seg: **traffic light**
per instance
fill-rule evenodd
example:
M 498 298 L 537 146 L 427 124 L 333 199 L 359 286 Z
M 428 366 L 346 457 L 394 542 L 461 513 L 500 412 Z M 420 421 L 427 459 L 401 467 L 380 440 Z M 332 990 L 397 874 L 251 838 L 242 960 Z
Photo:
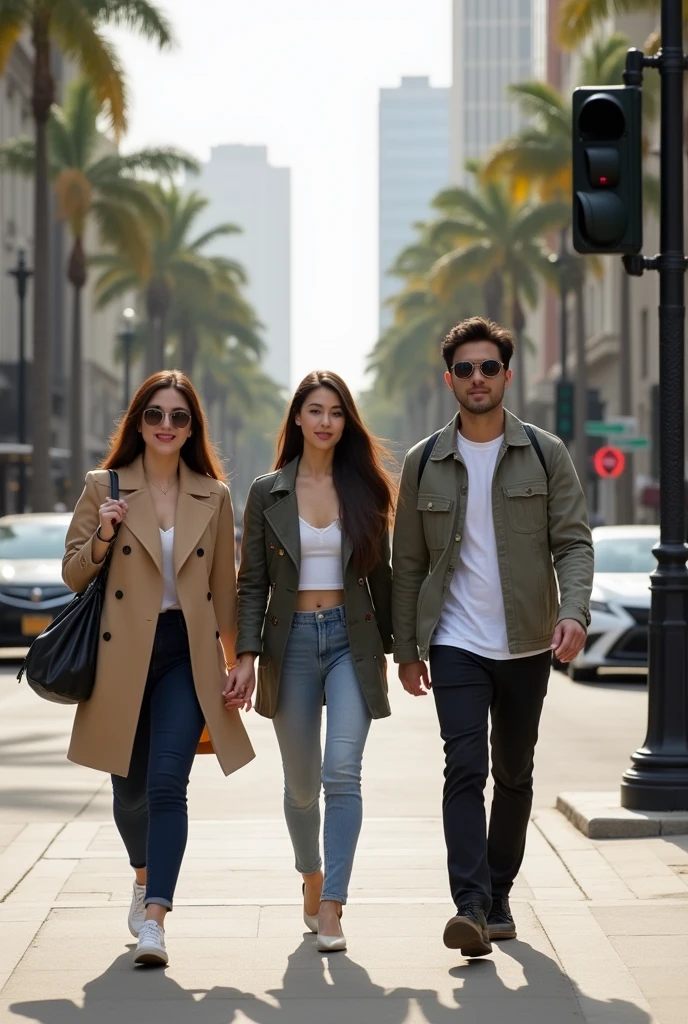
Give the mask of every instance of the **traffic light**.
M 555 433 L 566 443 L 570 443 L 574 437 L 574 412 L 575 390 L 574 382 L 566 380 L 557 380 L 556 385 L 556 418 Z
M 642 202 L 642 90 L 636 86 L 615 86 L 603 88 L 577 88 L 573 95 L 573 245 L 578 253 L 609 253 L 636 254 L 641 250 L 643 241 Z
M 587 392 L 587 421 L 603 421 L 605 417 L 605 403 L 601 400 L 599 389 L 589 388 Z M 587 436 L 587 452 L 591 461 L 598 449 L 607 445 L 607 439 L 603 437 Z

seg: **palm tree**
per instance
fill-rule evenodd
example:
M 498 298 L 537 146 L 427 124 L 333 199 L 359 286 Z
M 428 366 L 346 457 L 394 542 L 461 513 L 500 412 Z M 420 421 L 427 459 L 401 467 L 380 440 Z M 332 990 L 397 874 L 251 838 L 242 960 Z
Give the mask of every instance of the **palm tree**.
M 557 88 L 536 80 L 512 85 L 510 91 L 528 122 L 514 138 L 506 140 L 494 150 L 486 164 L 485 173 L 488 178 L 509 177 L 517 194 L 526 195 L 535 190 L 543 201 L 557 200 L 569 204 L 572 190 L 571 135 L 572 118 L 570 101 Z M 576 260 L 572 278 L 576 317 L 576 430 L 575 445 L 577 469 L 582 480 L 587 479 L 587 452 L 584 425 L 587 414 L 586 340 L 584 290 L 586 268 L 599 272 L 599 265 L 592 256 Z M 629 41 L 623 33 L 616 33 L 607 38 L 594 40 L 583 58 L 581 69 L 581 85 L 611 85 L 620 83 Z M 656 111 L 656 93 L 651 89 L 644 99 L 645 113 L 650 119 Z M 658 192 L 656 177 L 645 174 L 644 188 L 647 197 L 656 197 Z
M 35 127 L 34 230 L 33 355 L 31 401 L 31 419 L 33 427 L 32 507 L 36 512 L 52 508 L 51 469 L 49 451 L 51 443 L 52 367 L 50 336 L 50 240 L 49 169 L 47 127 L 51 109 L 56 99 L 55 83 L 52 72 L 52 51 L 54 46 L 74 59 L 90 82 L 100 103 L 106 107 L 112 127 L 119 135 L 126 126 L 126 93 L 121 66 L 112 45 L 102 33 L 102 26 L 123 24 L 163 47 L 171 44 L 171 31 L 166 19 L 149 0 L 4 0 L 0 6 L 0 75 L 4 72 L 12 50 L 26 32 L 30 35 L 33 55 L 32 107 Z
M 442 192 L 434 199 L 433 206 L 445 215 L 428 226 L 430 240 L 450 245 L 450 250 L 438 260 L 430 272 L 429 280 L 441 298 L 445 299 L 456 291 L 462 282 L 472 282 L 483 289 L 485 306 L 489 316 L 499 322 L 509 317 L 515 334 L 518 365 L 516 379 L 518 414 L 523 417 L 526 411 L 524 341 L 525 318 L 523 304 L 534 307 L 537 303 L 540 278 L 552 278 L 552 266 L 541 239 L 569 220 L 569 206 L 558 199 L 536 205 L 515 199 L 503 181 L 487 180 L 475 190 L 453 187 Z M 468 169 L 479 177 L 481 167 L 472 163 Z
M 661 0 L 564 0 L 559 12 L 558 36 L 560 44 L 567 49 L 573 49 L 582 43 L 596 27 L 602 24 L 615 14 L 652 13 L 659 13 L 661 8 Z M 688 26 L 688 11 L 684 8 L 684 23 Z M 656 42 L 657 36 L 651 37 L 650 47 Z
M 166 214 L 161 228 L 151 238 L 151 264 L 148 272 L 140 275 L 123 254 L 102 254 L 93 261 L 101 270 L 96 286 L 99 308 L 134 291 L 144 292 L 150 335 L 150 342 L 147 355 L 147 372 L 154 372 L 164 366 L 170 318 L 176 296 L 210 295 L 217 280 L 218 268 L 203 251 L 215 239 L 236 233 L 241 230 L 232 224 L 221 224 L 195 238 L 190 238 L 195 222 L 208 205 L 208 200 L 195 192 L 185 195 L 176 188 L 156 185 L 153 193 Z
M 82 328 L 82 293 L 87 280 L 87 261 L 84 246 L 84 235 L 90 219 L 96 224 L 101 241 L 124 255 L 140 275 L 148 272 L 150 257 L 147 229 L 160 228 L 164 216 L 149 187 L 136 176 L 144 171 L 170 175 L 181 169 L 195 170 L 198 166 L 195 160 L 176 149 L 147 149 L 125 156 L 114 153 L 102 153 L 103 139 L 97 127 L 98 102 L 87 80 L 79 79 L 71 87 L 64 109 L 53 107 L 47 126 L 49 172 L 58 198 L 58 219 L 68 224 L 73 240 L 66 273 L 73 290 L 70 415 L 71 470 L 72 499 L 78 498 L 84 478 Z M 0 146 L 0 166 L 29 175 L 35 173 L 36 149 L 33 139 L 21 138 Z

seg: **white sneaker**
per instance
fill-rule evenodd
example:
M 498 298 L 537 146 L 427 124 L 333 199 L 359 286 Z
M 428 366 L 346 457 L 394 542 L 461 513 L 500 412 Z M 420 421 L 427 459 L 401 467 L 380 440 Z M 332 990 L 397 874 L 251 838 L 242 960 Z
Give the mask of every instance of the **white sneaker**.
M 148 920 L 143 923 L 139 934 L 135 960 L 135 964 L 162 965 L 167 965 L 169 960 L 165 945 L 165 929 L 153 920 Z
M 132 899 L 129 911 L 128 922 L 128 927 L 131 934 L 137 939 L 144 922 L 146 910 L 145 905 L 145 897 L 146 889 L 145 885 L 140 885 L 134 881 Z

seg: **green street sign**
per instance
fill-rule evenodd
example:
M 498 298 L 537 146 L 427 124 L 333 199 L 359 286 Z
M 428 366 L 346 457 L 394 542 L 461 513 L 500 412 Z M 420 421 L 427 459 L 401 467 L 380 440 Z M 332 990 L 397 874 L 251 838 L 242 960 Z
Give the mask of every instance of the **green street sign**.
M 625 437 L 629 438 L 635 436 L 637 429 L 637 421 L 632 417 L 623 418 L 619 417 L 618 419 L 603 420 L 597 421 L 587 421 L 585 425 L 585 432 L 587 436 L 600 437 Z
M 616 442 L 616 446 L 622 451 L 647 450 L 650 446 L 649 439 L 646 437 L 634 437 L 632 438 L 624 438 Z

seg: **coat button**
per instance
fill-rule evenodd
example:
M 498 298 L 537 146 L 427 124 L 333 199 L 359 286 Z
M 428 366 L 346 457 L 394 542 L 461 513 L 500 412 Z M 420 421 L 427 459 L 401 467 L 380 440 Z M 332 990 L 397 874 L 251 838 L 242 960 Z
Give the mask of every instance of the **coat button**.
M 372 615 L 369 613 L 368 612 L 365 616 L 365 621 L 368 622 L 372 621 Z
M 285 554 L 284 549 L 279 549 L 278 554 L 281 558 Z
M 219 631 L 216 631 L 216 635 L 215 633 L 216 639 L 218 639 L 220 638 L 220 634 Z
M 461 541 L 462 537 L 463 536 L 459 533 L 457 533 L 455 537 L 455 542 L 459 543 Z
M 207 600 L 211 602 L 212 596 L 211 592 L 208 592 L 207 595 Z
M 532 488 L 527 488 L 526 493 L 529 495 L 533 494 L 532 493 Z
M 115 593 L 115 595 L 116 599 L 121 600 L 124 596 L 122 591 L 118 589 Z
M 111 635 L 108 631 L 103 634 L 103 640 L 106 641 L 110 641 L 111 639 Z
M 277 626 L 278 624 L 278 619 L 277 617 L 273 617 L 271 620 L 273 626 Z
M 357 580 L 359 586 L 363 586 L 365 582 L 366 581 L 362 578 L 359 578 L 358 581 Z
M 274 551 L 275 549 L 275 545 L 274 543 L 270 543 L 269 545 L 269 549 Z
M 203 548 L 199 548 L 196 553 L 198 557 L 203 557 L 204 553 L 204 549 Z
M 129 545 L 125 545 L 124 547 L 123 545 L 122 551 L 124 555 L 129 555 L 131 552 L 131 548 Z
M 428 502 L 427 507 L 429 510 L 433 508 L 433 504 L 432 502 Z

